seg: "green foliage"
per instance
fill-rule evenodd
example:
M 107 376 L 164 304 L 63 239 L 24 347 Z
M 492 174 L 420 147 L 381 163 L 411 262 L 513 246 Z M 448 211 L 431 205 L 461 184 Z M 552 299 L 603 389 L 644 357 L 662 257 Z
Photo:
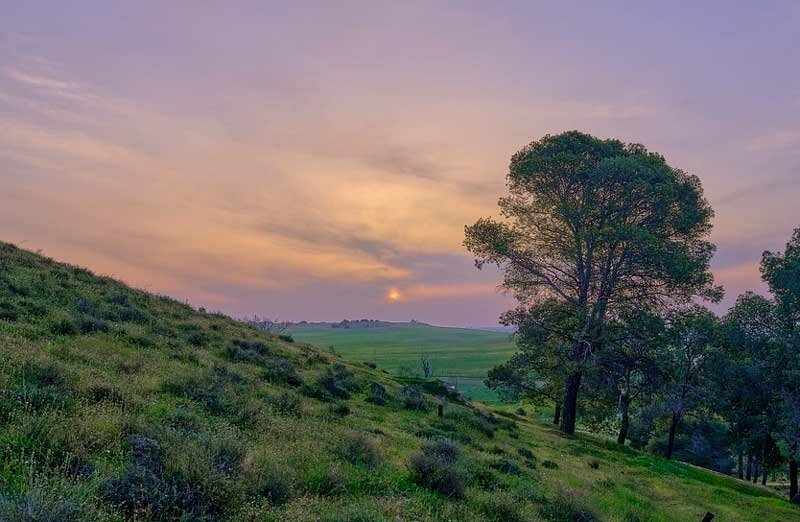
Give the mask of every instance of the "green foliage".
M 464 486 L 461 474 L 455 466 L 459 454 L 451 450 L 449 445 L 438 443 L 423 446 L 422 452 L 413 455 L 408 459 L 407 464 L 413 480 L 418 484 L 452 499 L 461 499 L 464 495 Z
M 422 388 L 418 385 L 414 384 L 407 384 L 401 388 L 399 396 L 405 409 L 420 411 L 426 411 L 429 409 L 429 405 L 422 392 Z
M 0 243 L 0 415 L 0 520 L 100 521 L 378 520 L 533 520 L 563 485 L 582 489 L 585 504 L 610 521 L 647 513 L 651 522 L 694 521 L 697 504 L 705 506 L 727 520 L 765 519 L 790 520 L 795 512 L 769 492 L 673 462 L 583 436 L 566 441 L 530 416 L 524 419 L 448 401 L 443 419 L 434 412 L 403 408 L 400 391 L 405 382 L 361 364 L 352 365 L 300 342 L 290 343 L 219 314 L 207 314 L 171 299 L 135 291 L 114 281 Z M 530 472 L 526 466 L 534 460 L 516 450 L 531 447 L 541 461 L 558 461 L 558 470 Z M 108 331 L 80 331 L 76 319 L 82 315 L 108 322 Z M 323 382 L 327 404 L 302 398 L 300 391 Z M 66 317 L 77 327 L 70 335 L 52 333 L 51 324 Z M 438 401 L 423 388 L 417 396 L 430 405 Z M 587 454 L 602 464 L 596 471 L 587 468 Z M 331 396 L 331 381 L 350 398 Z M 331 405 L 349 409 L 347 417 L 331 413 Z M 606 477 L 616 478 L 611 486 L 600 487 Z M 382 406 L 368 397 L 386 398 Z M 293 386 L 292 375 L 306 386 Z M 516 475 L 513 465 L 526 471 Z
M 343 436 L 337 452 L 339 457 L 352 464 L 363 465 L 370 467 L 376 467 L 381 461 L 382 456 L 379 448 L 374 439 L 362 433 L 348 433 Z

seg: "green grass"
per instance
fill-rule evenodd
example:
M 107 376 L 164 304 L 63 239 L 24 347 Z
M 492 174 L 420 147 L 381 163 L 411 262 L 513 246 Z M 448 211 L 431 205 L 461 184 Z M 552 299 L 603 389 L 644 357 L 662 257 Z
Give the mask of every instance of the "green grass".
M 508 413 L 496 416 L 484 405 L 449 401 L 440 419 L 434 407 L 441 399 L 429 393 L 412 393 L 414 382 L 339 357 L 300 342 L 288 342 L 219 314 L 205 314 L 177 301 L 132 290 L 119 282 L 0 243 L 0 518 L 3 522 L 176 521 L 523 521 L 696 522 L 709 510 L 721 521 L 757 520 L 764 522 L 799 520 L 800 511 L 766 489 L 645 453 L 619 448 L 603 439 L 584 435 L 567 439 L 546 423 Z M 432 452 L 430 444 L 443 438 L 455 441 L 456 456 Z M 418 382 L 425 390 L 436 391 L 436 382 Z
M 515 349 L 509 334 L 471 329 L 440 327 L 423 324 L 398 323 L 390 326 L 346 329 L 325 327 L 294 327 L 290 331 L 294 338 L 325 348 L 333 347 L 336 353 L 349 360 L 376 363 L 379 367 L 396 374 L 421 371 L 420 357 L 423 353 L 431 362 L 434 375 L 457 386 L 464 395 L 472 399 L 489 403 L 497 401 L 496 394 L 483 385 L 487 370 L 509 358 Z

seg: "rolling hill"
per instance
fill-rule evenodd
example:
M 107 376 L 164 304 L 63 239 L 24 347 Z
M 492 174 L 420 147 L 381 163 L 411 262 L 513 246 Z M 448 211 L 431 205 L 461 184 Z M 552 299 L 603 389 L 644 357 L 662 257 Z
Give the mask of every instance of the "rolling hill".
M 417 374 L 421 372 L 421 356 L 425 356 L 431 363 L 432 375 L 454 385 L 466 396 L 475 400 L 491 403 L 496 401 L 496 395 L 482 384 L 488 369 L 508 359 L 515 349 L 509 333 L 459 328 L 441 327 L 418 323 L 378 323 L 379 326 L 364 328 L 332 328 L 330 324 L 317 324 L 313 326 L 292 326 L 289 331 L 298 340 L 333 350 L 348 360 L 374 363 L 379 367 L 399 375 Z
M 3 522 L 174 521 L 301 521 L 356 522 L 404 521 L 697 522 L 710 510 L 721 521 L 798 521 L 800 512 L 767 489 L 584 435 L 568 437 L 524 415 L 497 411 L 450 396 L 438 380 L 397 379 L 388 372 L 342 358 L 286 336 L 276 337 L 220 314 L 209 314 L 172 299 L 134 290 L 117 281 L 0 242 L 0 518 Z

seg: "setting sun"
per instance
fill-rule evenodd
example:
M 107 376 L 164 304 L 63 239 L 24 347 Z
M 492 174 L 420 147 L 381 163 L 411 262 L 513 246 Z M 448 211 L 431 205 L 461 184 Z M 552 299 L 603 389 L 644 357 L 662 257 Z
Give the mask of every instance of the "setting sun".
M 390 289 L 387 294 L 386 296 L 388 301 L 397 301 L 399 300 L 401 296 L 399 291 L 395 289 Z

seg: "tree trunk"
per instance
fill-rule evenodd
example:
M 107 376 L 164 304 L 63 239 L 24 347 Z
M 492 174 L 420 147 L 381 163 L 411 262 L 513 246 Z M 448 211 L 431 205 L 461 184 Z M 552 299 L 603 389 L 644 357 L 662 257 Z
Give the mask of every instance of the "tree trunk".
M 759 476 L 759 462 L 758 460 L 754 460 L 753 469 L 753 476 L 752 481 L 755 485 L 757 483 Z
M 674 448 L 674 444 L 676 435 L 677 428 L 680 417 L 677 413 L 673 412 L 670 427 L 669 434 L 667 451 L 666 456 L 667 459 L 671 459 Z
M 744 464 L 743 449 L 740 448 L 738 451 L 738 461 L 737 474 L 739 479 L 742 480 L 744 479 Z
M 761 481 L 762 486 L 766 486 L 767 482 L 767 478 L 768 470 L 766 466 L 763 466 L 762 480 Z
M 794 459 L 789 462 L 789 474 L 790 484 L 789 497 L 790 501 L 794 501 L 796 496 L 798 495 L 798 462 Z
M 626 440 L 629 427 L 629 417 L 630 399 L 624 394 L 620 396 L 620 403 L 621 423 L 617 441 L 620 445 L 624 445 Z
M 582 375 L 580 371 L 575 371 L 567 377 L 565 385 L 565 394 L 561 422 L 561 432 L 571 435 L 575 433 L 576 420 L 577 416 L 577 401 Z
M 749 482 L 752 478 L 753 458 L 752 454 L 748 454 L 746 469 L 745 480 Z
M 553 424 L 558 425 L 559 425 L 561 416 L 561 412 L 562 406 L 560 402 L 556 402 L 555 407 L 554 413 Z

